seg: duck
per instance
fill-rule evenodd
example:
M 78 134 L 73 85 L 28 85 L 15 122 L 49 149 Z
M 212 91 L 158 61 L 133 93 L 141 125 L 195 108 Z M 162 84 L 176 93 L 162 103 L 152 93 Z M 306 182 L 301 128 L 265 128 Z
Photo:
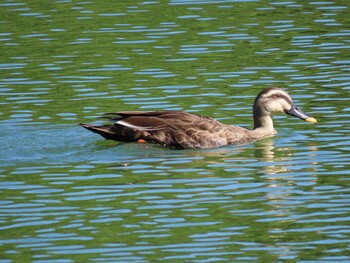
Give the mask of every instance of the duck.
M 253 105 L 253 113 L 254 127 L 251 129 L 239 126 L 227 125 L 209 117 L 182 111 L 174 110 L 150 111 L 132 111 L 110 112 L 102 115 L 115 123 L 99 126 L 95 126 L 88 124 L 79 124 L 88 130 L 98 134 L 108 140 L 113 140 L 121 142 L 144 142 L 162 145 L 168 148 L 183 149 L 205 149 L 237 144 L 243 144 L 256 141 L 263 138 L 272 136 L 276 134 L 272 117 L 273 113 L 285 113 L 311 123 L 317 123 L 316 119 L 306 114 L 298 107 L 293 102 L 291 98 L 285 90 L 275 87 L 263 89 L 257 96 Z

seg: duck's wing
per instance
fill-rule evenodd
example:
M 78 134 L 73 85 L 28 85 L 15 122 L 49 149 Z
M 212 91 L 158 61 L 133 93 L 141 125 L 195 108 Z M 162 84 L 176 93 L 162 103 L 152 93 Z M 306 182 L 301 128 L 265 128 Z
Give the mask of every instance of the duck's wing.
M 171 124 L 171 119 L 181 119 L 183 114 L 179 111 L 156 111 L 152 112 L 134 111 L 125 111 L 121 112 L 112 112 L 106 113 L 102 116 L 112 121 L 116 121 L 114 125 L 119 125 L 135 129 L 147 131 L 159 130 L 166 129 Z
M 81 126 L 104 137 L 105 138 L 119 141 L 130 142 L 141 140 L 157 143 L 168 146 L 172 146 L 176 144 L 176 135 L 180 136 L 188 128 L 186 127 L 198 119 L 205 118 L 201 116 L 179 111 L 157 111 L 153 112 L 131 111 L 126 111 L 122 112 L 111 112 L 104 114 L 104 117 L 116 122 L 110 125 L 95 126 L 87 124 L 81 124 Z

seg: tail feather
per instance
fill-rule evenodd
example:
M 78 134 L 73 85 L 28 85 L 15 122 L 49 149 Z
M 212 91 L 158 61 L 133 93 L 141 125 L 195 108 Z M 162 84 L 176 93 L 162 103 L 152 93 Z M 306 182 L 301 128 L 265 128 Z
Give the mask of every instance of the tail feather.
M 117 140 L 116 135 L 114 132 L 110 131 L 111 125 L 93 126 L 94 125 L 84 124 L 78 124 L 81 126 L 91 131 L 100 135 L 106 139 L 109 140 Z
M 134 142 L 139 140 L 140 139 L 146 139 L 148 138 L 148 134 L 146 132 L 137 130 L 132 128 L 117 124 L 109 125 L 95 126 L 88 124 L 78 124 L 88 130 L 98 134 L 108 140 L 112 140 L 124 142 Z

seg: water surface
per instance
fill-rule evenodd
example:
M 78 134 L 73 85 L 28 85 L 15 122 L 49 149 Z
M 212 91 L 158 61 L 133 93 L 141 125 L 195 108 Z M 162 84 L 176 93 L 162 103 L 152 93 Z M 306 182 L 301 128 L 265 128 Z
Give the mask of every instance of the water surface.
M 349 123 L 349 50 L 349 1 L 289 1 L 285 2 L 233 1 L 86 1 L 58 1 L 4 1 L 0 3 L 0 106 L 0 248 L 0 262 L 288 262 L 350 262 L 350 242 Z M 279 132 L 275 137 L 245 145 L 206 150 L 171 150 L 148 144 L 123 144 L 105 140 L 79 127 L 78 123 L 103 123 L 98 117 L 104 112 L 127 110 L 184 110 L 213 117 L 225 123 L 252 127 L 251 107 L 256 95 L 263 87 L 281 86 L 291 94 L 296 104 L 320 121 L 314 126 L 285 115 L 275 116 L 275 127 Z

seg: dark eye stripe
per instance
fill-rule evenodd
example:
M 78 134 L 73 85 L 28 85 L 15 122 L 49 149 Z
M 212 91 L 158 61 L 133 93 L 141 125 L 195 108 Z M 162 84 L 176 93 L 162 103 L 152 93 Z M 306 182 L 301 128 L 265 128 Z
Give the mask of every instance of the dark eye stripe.
M 275 94 L 269 96 L 266 98 L 276 99 L 280 99 L 280 98 L 285 100 L 286 101 L 290 104 L 292 105 L 292 103 L 291 99 L 283 94 L 279 93 L 275 93 Z

